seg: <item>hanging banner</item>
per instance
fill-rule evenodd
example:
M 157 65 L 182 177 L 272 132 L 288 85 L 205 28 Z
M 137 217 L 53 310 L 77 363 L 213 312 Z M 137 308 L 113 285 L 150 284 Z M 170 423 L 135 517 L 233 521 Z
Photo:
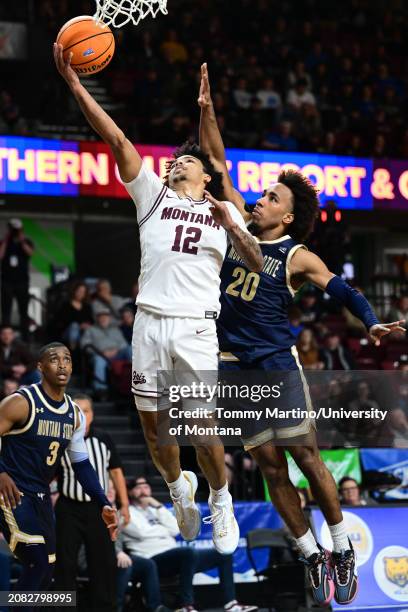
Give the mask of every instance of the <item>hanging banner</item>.
M 255 203 L 264 189 L 277 180 L 280 171 L 291 168 L 301 170 L 319 188 L 321 203 L 334 198 L 339 208 L 356 210 L 389 209 L 408 209 L 408 161 L 383 160 L 300 153 L 274 152 L 239 149 L 227 149 L 227 162 L 234 183 L 248 203 Z M 85 196 L 128 198 L 128 194 L 121 183 L 112 153 L 106 144 L 93 142 L 80 142 L 8 136 L 0 136 L 0 193 L 7 194 L 43 195 L 76 197 Z M 171 156 L 175 147 L 136 144 L 136 148 L 148 166 L 163 177 L 166 162 Z

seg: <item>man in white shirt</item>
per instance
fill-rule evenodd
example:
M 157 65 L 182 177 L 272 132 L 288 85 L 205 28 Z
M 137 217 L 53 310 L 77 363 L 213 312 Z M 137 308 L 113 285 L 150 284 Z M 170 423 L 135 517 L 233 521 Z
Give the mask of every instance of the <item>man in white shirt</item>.
M 69 86 L 88 122 L 111 149 L 117 163 L 120 176 L 136 205 L 141 247 L 141 271 L 139 279 L 138 310 L 134 327 L 132 388 L 145 436 L 153 461 L 168 485 L 182 536 L 187 540 L 194 540 L 200 530 L 201 514 L 193 499 L 198 485 L 195 473 L 181 471 L 178 443 L 159 444 L 157 432 L 157 405 L 166 390 L 158 385 L 157 370 L 163 370 L 189 373 L 193 383 L 198 371 L 218 371 L 218 343 L 215 324 L 220 308 L 219 274 L 229 240 L 239 256 L 250 269 L 259 272 L 264 264 L 258 243 L 249 233 L 241 216 L 232 203 L 218 201 L 222 193 L 222 181 L 209 159 L 196 145 L 185 145 L 176 152 L 165 184 L 146 166 L 130 141 L 87 91 L 70 65 L 71 54 L 65 62 L 62 45 L 54 44 L 54 58 L 58 70 Z M 224 554 L 232 553 L 238 545 L 239 529 L 233 514 L 232 498 L 229 494 L 225 471 L 224 449 L 221 444 L 196 443 L 197 460 L 210 486 L 209 502 L 214 544 L 217 550 Z
M 235 589 L 233 579 L 232 555 L 222 555 L 213 549 L 200 549 L 186 546 L 178 547 L 175 538 L 179 533 L 176 519 L 170 511 L 152 496 L 151 487 L 143 476 L 128 482 L 130 502 L 130 521 L 120 532 L 116 545 L 118 565 L 118 612 L 122 611 L 126 592 L 129 581 L 141 582 L 148 611 L 164 612 L 160 595 L 160 578 L 167 578 L 179 576 L 179 592 L 183 612 L 194 612 L 193 578 L 195 573 L 218 567 L 225 612 L 254 612 L 258 607 L 239 604 L 235 598 Z

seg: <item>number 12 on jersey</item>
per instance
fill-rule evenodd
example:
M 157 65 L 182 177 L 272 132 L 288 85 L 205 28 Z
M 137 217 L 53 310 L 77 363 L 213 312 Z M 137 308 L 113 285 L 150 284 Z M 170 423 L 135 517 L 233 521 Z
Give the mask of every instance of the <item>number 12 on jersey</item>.
M 192 226 L 185 228 L 185 225 L 178 225 L 175 230 L 175 239 L 171 250 L 177 252 L 181 252 L 196 255 L 198 251 L 198 246 L 190 246 L 193 244 L 198 243 L 200 239 L 203 231 L 199 228 Z M 184 232 L 184 238 L 182 237 Z

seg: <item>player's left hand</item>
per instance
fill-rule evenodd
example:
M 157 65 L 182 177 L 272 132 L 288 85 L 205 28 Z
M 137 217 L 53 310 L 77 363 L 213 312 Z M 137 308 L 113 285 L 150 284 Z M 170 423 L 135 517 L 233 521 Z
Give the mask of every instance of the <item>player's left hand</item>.
M 202 108 L 209 107 L 212 103 L 210 89 L 209 79 L 208 75 L 207 64 L 203 63 L 201 66 L 201 79 L 199 95 L 198 100 L 198 105 Z
M 216 223 L 220 225 L 228 232 L 234 225 L 236 225 L 231 216 L 227 206 L 225 202 L 219 201 L 212 196 L 209 192 L 205 190 L 204 192 L 204 196 L 212 205 L 210 209 L 212 215 Z
M 115 541 L 117 537 L 118 527 L 118 518 L 116 510 L 109 506 L 104 506 L 102 510 L 102 517 L 109 531 L 110 535 L 112 541 Z
M 369 331 L 369 337 L 371 341 L 376 345 L 374 346 L 379 346 L 382 337 L 396 331 L 405 333 L 406 329 L 402 325 L 406 320 L 401 320 L 386 324 L 377 324 L 372 326 Z

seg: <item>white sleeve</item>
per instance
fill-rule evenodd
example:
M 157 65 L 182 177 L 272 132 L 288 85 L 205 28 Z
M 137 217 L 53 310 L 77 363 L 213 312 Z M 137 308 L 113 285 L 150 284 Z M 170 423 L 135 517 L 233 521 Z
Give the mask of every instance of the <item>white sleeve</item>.
M 234 221 L 238 224 L 241 229 L 247 233 L 249 233 L 244 219 L 242 215 L 233 203 L 227 201 L 226 203 L 229 211 L 233 220 Z
M 80 420 L 80 425 L 74 432 L 73 436 L 67 449 L 67 452 L 71 463 L 82 461 L 88 458 L 88 452 L 87 447 L 85 441 L 86 421 L 85 417 L 77 405 L 76 407 Z
M 166 190 L 166 188 L 157 174 L 148 169 L 144 163 L 143 163 L 137 177 L 128 183 L 124 183 L 124 185 L 137 207 L 137 213 L 139 225 L 149 214 L 150 216 L 152 209 L 156 206 Z

